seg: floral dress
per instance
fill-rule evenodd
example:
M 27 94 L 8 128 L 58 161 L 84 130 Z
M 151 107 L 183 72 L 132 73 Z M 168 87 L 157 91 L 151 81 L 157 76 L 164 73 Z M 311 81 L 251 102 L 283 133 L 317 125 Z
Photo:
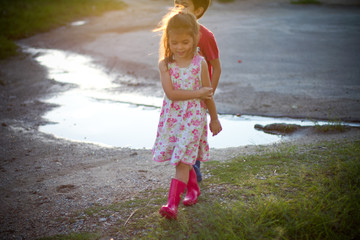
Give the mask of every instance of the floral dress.
M 155 143 L 152 149 L 153 157 L 154 161 L 160 162 L 169 161 L 172 165 L 176 165 L 180 162 L 191 165 L 195 164 L 196 160 L 205 161 L 209 161 L 209 146 L 207 140 L 207 115 L 205 103 L 201 99 L 196 99 L 181 101 L 173 101 L 169 99 L 165 95 L 163 100 Z M 189 66 L 185 68 L 181 68 L 174 62 L 168 64 L 168 67 L 174 89 L 191 90 L 196 90 L 202 88 L 201 75 L 201 62 L 205 59 L 196 53 Z

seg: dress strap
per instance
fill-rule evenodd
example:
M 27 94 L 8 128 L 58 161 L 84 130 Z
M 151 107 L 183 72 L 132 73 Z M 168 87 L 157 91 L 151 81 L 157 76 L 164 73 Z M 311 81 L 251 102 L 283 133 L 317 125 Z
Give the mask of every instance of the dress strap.
M 196 53 L 194 57 L 193 61 L 195 65 L 199 65 L 204 58 L 205 57 L 203 57 L 198 53 Z

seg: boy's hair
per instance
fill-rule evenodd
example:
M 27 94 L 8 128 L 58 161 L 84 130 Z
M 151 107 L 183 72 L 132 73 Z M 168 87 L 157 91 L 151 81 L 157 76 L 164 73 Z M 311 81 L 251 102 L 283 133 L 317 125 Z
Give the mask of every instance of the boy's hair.
M 198 16 L 198 19 L 202 17 L 207 10 L 211 2 L 211 0 L 191 0 L 193 3 L 195 10 L 199 8 L 200 7 L 202 7 L 204 9 L 201 15 Z
M 160 44 L 159 58 L 160 60 L 164 59 L 166 63 L 173 62 L 173 54 L 170 49 L 169 38 L 169 34 L 174 32 L 177 33 L 184 33 L 188 34 L 194 39 L 193 48 L 194 55 L 196 51 L 199 33 L 199 25 L 197 22 L 196 17 L 192 14 L 188 12 L 181 9 L 172 9 L 169 14 L 165 15 L 162 21 L 162 25 L 157 29 L 154 30 L 157 31 L 162 30 L 163 32 Z

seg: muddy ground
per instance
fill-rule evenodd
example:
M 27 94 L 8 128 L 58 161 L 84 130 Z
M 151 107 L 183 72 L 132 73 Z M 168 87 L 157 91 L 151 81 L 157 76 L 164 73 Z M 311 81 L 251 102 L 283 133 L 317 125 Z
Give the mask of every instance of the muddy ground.
M 319 119 L 337 119 L 360 122 L 360 96 L 359 65 L 360 7 L 346 5 L 328 4 L 316 6 L 294 6 L 285 1 L 237 1 L 225 5 L 214 2 L 201 22 L 213 30 L 220 48 L 223 71 L 218 90 L 215 97 L 219 112 L 227 113 Z M 145 190 L 168 186 L 173 170 L 171 166 L 152 162 L 150 151 L 124 148 L 107 148 L 85 143 L 67 141 L 39 132 L 38 127 L 47 121 L 42 117 L 44 113 L 55 107 L 45 103 L 44 99 L 74 87 L 48 79 L 46 70 L 35 62 L 32 55 L 24 55 L 0 62 L 0 193 L 1 197 L 0 232 L 1 239 L 29 239 L 73 231 L 87 230 L 82 222 L 67 223 L 56 221 L 60 217 L 65 218 L 73 212 L 97 204 L 104 205 L 130 199 Z M 134 92 L 158 97 L 162 95 L 157 72 L 157 49 L 159 36 L 151 32 L 172 1 L 152 0 L 127 1 L 130 7 L 123 11 L 109 13 L 101 17 L 89 18 L 87 24 L 80 26 L 67 26 L 20 41 L 19 44 L 39 48 L 61 49 L 91 56 L 95 62 L 116 74 L 131 74 L 137 81 L 123 86 L 118 92 Z M 282 139 L 289 144 L 301 144 L 333 139 L 359 139 L 360 131 L 354 128 L 343 133 L 318 134 L 310 129 L 301 131 Z M 224 161 L 240 154 L 253 154 L 258 146 L 250 146 L 211 150 L 212 160 Z M 101 226 L 105 229 L 117 219 L 101 219 L 94 227 Z M 266 146 L 273 149 L 277 145 Z

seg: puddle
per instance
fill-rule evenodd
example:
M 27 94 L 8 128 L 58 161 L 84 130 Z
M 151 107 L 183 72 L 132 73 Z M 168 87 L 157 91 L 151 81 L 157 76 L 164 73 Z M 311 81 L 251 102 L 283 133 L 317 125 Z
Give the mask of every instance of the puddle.
M 81 21 L 75 21 L 69 24 L 72 26 L 81 26 L 86 24 L 88 22 L 84 20 L 79 20 Z
M 52 123 L 39 127 L 40 132 L 52 134 L 57 137 L 75 141 L 87 142 L 112 147 L 128 147 L 138 149 L 150 149 L 155 139 L 162 99 L 139 95 L 115 93 L 110 89 L 119 88 L 118 84 L 113 83 L 114 76 L 108 74 L 105 70 L 93 64 L 91 58 L 76 54 L 57 50 L 27 48 L 23 49 L 32 54 L 37 61 L 48 69 L 49 78 L 59 82 L 76 84 L 77 87 L 45 101 L 60 105 L 48 112 L 43 117 Z M 302 121 L 286 118 L 282 119 L 252 116 L 219 115 L 224 130 L 216 137 L 212 137 L 209 131 L 209 143 L 211 148 L 221 148 L 274 143 L 281 140 L 280 136 L 265 133 L 254 128 L 256 124 L 266 125 L 279 122 L 305 126 L 314 125 L 312 121 Z

